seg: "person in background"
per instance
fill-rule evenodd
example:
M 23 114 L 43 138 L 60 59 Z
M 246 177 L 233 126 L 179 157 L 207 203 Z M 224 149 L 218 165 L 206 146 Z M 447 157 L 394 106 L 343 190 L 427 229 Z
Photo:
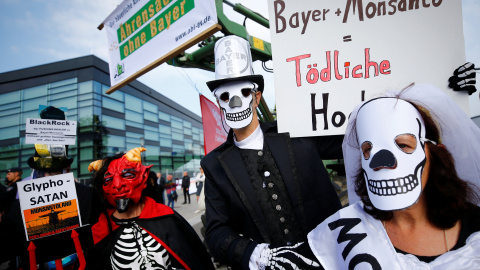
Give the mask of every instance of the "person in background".
M 199 200 L 200 195 L 203 191 L 203 187 L 205 180 L 205 175 L 203 170 L 200 166 L 199 170 L 200 170 L 198 174 L 197 174 L 195 179 L 197 186 L 196 196 L 197 198 L 197 203 Z
M 23 172 L 21 168 L 17 167 L 14 167 L 9 169 L 8 168 L 5 183 L 9 188 L 6 189 L 12 189 L 12 188 L 16 190 L 16 182 L 22 180 L 22 176 Z
M 157 175 L 157 181 L 158 191 L 161 195 L 164 202 L 165 202 L 165 185 L 166 181 L 164 177 L 163 178 L 161 172 L 158 172 Z
M 182 184 L 181 184 L 184 196 L 184 202 L 181 204 L 186 204 L 188 198 L 188 204 L 190 204 L 191 203 L 189 190 L 190 184 L 190 177 L 189 177 L 187 172 L 185 171 L 184 170 L 182 180 Z
M 153 199 L 157 202 L 163 204 L 164 204 L 164 201 L 161 195 L 158 190 L 159 190 L 159 188 L 157 184 L 157 175 L 154 171 L 150 171 L 148 177 L 147 181 L 147 185 L 143 192 L 144 192 L 144 195 L 149 197 Z
M 204 168 L 199 167 L 200 171 L 197 175 L 195 180 L 197 184 L 198 182 L 197 189 L 197 193 L 196 191 L 197 199 L 197 209 L 193 212 L 195 213 L 199 213 L 205 210 L 205 198 L 204 191 L 205 175 L 203 169 Z
M 87 269 L 184 269 L 213 270 L 214 266 L 206 249 L 198 236 L 188 222 L 171 208 L 155 201 L 143 192 L 147 184 L 150 168 L 154 165 L 146 166 L 141 163 L 141 154 L 146 148 L 138 147 L 126 153 L 112 156 L 95 163 L 95 172 L 94 181 L 97 194 L 101 194 L 103 210 L 92 227 L 93 238 L 95 246 L 87 254 Z M 156 177 L 154 173 L 150 180 L 155 182 Z
M 480 164 L 480 128 L 444 92 L 432 85 L 421 84 L 408 87 L 402 91 L 389 91 L 381 97 L 359 104 L 351 114 L 343 145 L 348 187 L 355 192 L 349 192 L 350 205 L 331 216 L 309 234 L 308 241 L 313 251 L 325 269 L 353 269 L 359 264 L 374 269 L 480 269 L 480 210 L 479 204 Z
M 173 197 L 176 196 L 176 187 L 177 185 L 175 181 L 173 181 L 173 179 L 172 175 L 167 175 L 167 181 L 166 179 L 165 189 L 167 194 L 167 198 L 168 202 L 167 201 L 167 206 L 170 206 L 173 210 L 174 206 L 174 202 L 176 201 L 176 198 Z

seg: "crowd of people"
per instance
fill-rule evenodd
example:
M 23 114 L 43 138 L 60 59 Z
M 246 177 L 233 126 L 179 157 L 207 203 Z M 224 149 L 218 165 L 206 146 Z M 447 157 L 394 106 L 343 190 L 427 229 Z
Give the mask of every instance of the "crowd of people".
M 236 36 L 226 36 L 215 43 L 215 59 L 222 59 L 233 53 L 246 56 L 230 61 L 216 61 L 216 79 L 207 83 L 221 110 L 223 124 L 231 128 L 226 141 L 202 159 L 198 174 L 194 178 L 196 189 L 197 213 L 206 211 L 205 245 L 188 222 L 174 210 L 178 198 L 177 190 L 182 189 L 184 204 L 190 204 L 191 179 L 186 171 L 178 182 L 169 174 L 155 173 L 150 165 L 142 164 L 141 153 L 147 149 L 141 147 L 106 157 L 90 164 L 94 188 L 75 183 L 82 223 L 90 225 L 79 228 L 84 254 L 76 254 L 70 267 L 77 268 L 85 255 L 86 269 L 215 269 L 211 258 L 234 269 L 352 269 L 361 264 L 366 269 L 480 269 L 480 129 L 443 91 L 430 84 L 413 84 L 401 90 L 388 90 L 380 97 L 360 103 L 351 113 L 345 135 L 293 138 L 287 133 L 278 133 L 276 123 L 259 122 L 257 111 L 264 87 L 263 77 L 254 74 L 249 42 Z M 9 245 L 0 245 L 0 269 L 29 269 L 30 261 L 18 198 L 17 183 L 22 180 L 22 169 L 15 167 L 7 171 L 6 187 L 2 185 L 0 211 L 0 239 Z M 69 172 L 72 161 L 66 148 L 61 158 L 41 155 L 37 152 L 27 161 L 32 170 L 31 180 Z M 74 248 L 68 235 L 64 233 L 33 241 L 39 251 L 37 261 L 43 270 L 53 256 L 44 254 L 40 250 L 48 250 L 57 259 L 67 256 Z M 344 159 L 350 205 L 343 208 L 323 164 L 323 159 Z M 471 94 L 475 92 L 475 67 L 468 64 L 456 70 L 449 82 L 454 91 L 464 90 Z M 464 80 L 466 72 L 471 80 Z

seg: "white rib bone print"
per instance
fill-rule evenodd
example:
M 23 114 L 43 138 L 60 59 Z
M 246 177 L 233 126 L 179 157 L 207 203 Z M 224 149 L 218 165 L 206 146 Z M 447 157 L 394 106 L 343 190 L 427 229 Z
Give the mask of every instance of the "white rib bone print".
M 149 270 L 150 269 L 169 269 L 171 261 L 167 250 L 144 230 L 134 222 L 131 222 L 131 226 L 124 229 L 119 239 L 112 250 L 111 257 L 112 268 L 116 270 L 131 269 Z

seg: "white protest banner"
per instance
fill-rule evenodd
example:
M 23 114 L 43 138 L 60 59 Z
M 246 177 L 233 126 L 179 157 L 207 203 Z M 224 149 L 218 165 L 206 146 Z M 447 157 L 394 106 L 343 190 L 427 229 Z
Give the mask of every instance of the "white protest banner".
M 362 101 L 379 95 L 387 89 L 403 89 L 411 83 L 431 83 L 445 91 L 468 113 L 468 95 L 464 93 L 457 93 L 447 88 L 448 79 L 456 68 L 465 63 L 461 1 L 429 0 L 367 1 L 363 0 L 325 0 L 321 1 L 309 0 L 268 0 L 274 67 L 274 78 L 276 93 L 276 104 L 279 132 L 289 132 L 292 137 L 344 134 L 348 117 L 355 105 Z
M 109 64 L 111 87 L 106 93 L 110 93 L 176 55 L 221 29 L 217 21 L 216 9 L 214 0 L 125 0 L 102 22 L 106 29 L 109 48 Z
M 62 120 L 42 119 L 38 119 L 26 118 L 26 137 L 25 144 L 52 144 L 75 145 L 76 137 L 77 125 L 77 121 Z
M 18 191 L 22 216 L 28 241 L 74 229 L 78 227 L 82 226 L 81 222 L 73 173 L 58 175 L 29 180 L 25 180 L 18 182 Z

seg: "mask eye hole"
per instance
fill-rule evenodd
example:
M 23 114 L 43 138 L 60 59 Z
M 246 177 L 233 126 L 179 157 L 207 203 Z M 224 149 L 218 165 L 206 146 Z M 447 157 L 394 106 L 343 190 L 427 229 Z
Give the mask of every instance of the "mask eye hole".
M 367 160 L 370 158 L 370 153 L 373 147 L 372 143 L 368 141 L 366 141 L 362 143 L 361 147 L 364 158 Z
M 128 180 L 135 179 L 136 177 L 137 171 L 133 169 L 126 169 L 122 171 L 121 176 L 123 178 Z
M 229 92 L 225 92 L 221 94 L 219 98 L 223 101 L 226 102 L 229 100 Z
M 109 185 L 112 180 L 113 180 L 113 176 L 109 173 L 107 172 L 104 176 L 104 184 L 105 186 Z
M 417 146 L 417 141 L 415 136 L 411 134 L 402 134 L 395 137 L 395 143 L 399 149 L 405 153 L 410 154 L 414 152 L 416 150 Z
M 250 88 L 242 88 L 241 90 L 242 94 L 244 97 L 248 97 L 251 93 L 252 89 Z

